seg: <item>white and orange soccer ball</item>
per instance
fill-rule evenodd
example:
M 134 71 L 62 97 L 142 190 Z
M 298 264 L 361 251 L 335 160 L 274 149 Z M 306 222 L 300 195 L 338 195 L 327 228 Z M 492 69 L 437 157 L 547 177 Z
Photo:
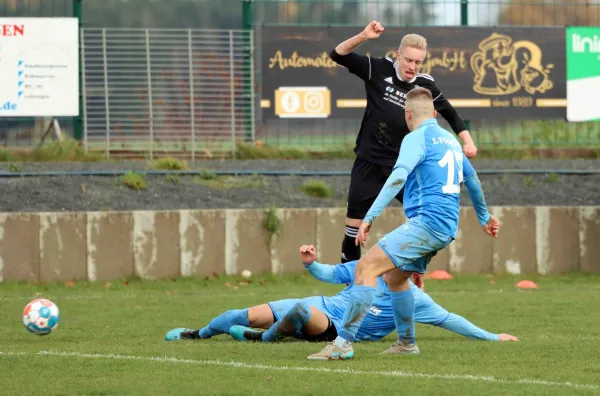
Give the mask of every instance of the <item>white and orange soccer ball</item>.
M 51 333 L 58 326 L 60 319 L 60 314 L 57 305 L 46 299 L 36 299 L 27 304 L 23 312 L 23 323 L 27 330 L 36 335 L 46 335 Z

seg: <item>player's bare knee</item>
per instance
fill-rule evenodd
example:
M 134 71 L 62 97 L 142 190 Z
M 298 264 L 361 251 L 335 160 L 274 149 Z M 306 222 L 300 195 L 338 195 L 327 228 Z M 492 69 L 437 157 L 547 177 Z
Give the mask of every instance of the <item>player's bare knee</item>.
M 355 268 L 355 284 L 358 284 L 374 286 L 379 275 L 377 266 L 368 259 L 368 257 L 365 257 L 358 262 Z
M 248 309 L 248 321 L 250 327 L 263 328 L 267 328 L 274 323 L 274 319 L 272 311 L 268 304 L 263 304 L 261 305 L 255 306 Z
M 248 320 L 251 327 L 255 327 L 256 323 L 258 322 L 260 317 L 258 311 L 257 307 L 253 307 L 248 309 Z
M 358 262 L 355 268 L 355 284 L 359 284 L 360 281 L 363 284 L 375 285 L 378 277 L 386 273 L 395 269 L 395 264 L 391 261 L 387 255 L 380 247 L 376 245 Z
M 410 286 L 408 282 L 412 272 L 405 272 L 398 268 L 389 272 L 385 274 L 384 280 L 388 285 L 389 289 L 394 292 L 399 291 L 407 290 Z

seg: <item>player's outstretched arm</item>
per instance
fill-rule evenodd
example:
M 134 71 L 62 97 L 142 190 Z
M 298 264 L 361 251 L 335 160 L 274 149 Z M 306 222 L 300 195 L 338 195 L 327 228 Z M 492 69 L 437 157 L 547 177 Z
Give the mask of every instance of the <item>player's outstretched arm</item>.
M 359 230 L 356 239 L 356 245 L 360 244 L 365 247 L 365 242 L 372 223 L 398 194 L 406 182 L 408 176 L 418 164 L 424 160 L 426 153 L 424 134 L 419 132 L 410 132 L 404 139 L 401 145 L 399 156 L 393 170 L 373 204 L 367 213 Z
M 365 28 L 362 32 L 348 39 L 341 43 L 335 48 L 335 52 L 342 56 L 347 55 L 351 53 L 359 46 L 365 42 L 371 40 L 379 38 L 383 32 L 384 28 L 380 22 L 376 21 L 371 21 Z
M 518 338 L 508 334 L 497 334 L 491 333 L 478 327 L 463 317 L 449 312 L 447 319 L 441 324 L 438 326 L 445 329 L 469 338 L 478 340 L 497 341 L 519 341 Z
M 361 33 L 346 40 L 338 45 L 330 54 L 331 59 L 338 64 L 345 67 L 353 74 L 365 81 L 370 81 L 372 72 L 371 58 L 367 56 L 357 54 L 353 52 L 356 48 L 365 42 L 379 37 L 384 29 L 379 22 L 373 20 Z
M 467 158 L 463 158 L 463 165 L 464 183 L 467 188 L 467 191 L 477 215 L 479 221 L 485 232 L 492 237 L 497 237 L 499 227 L 499 223 L 497 219 L 489 213 L 482 188 L 476 172 L 475 171 Z
M 301 260 L 306 268 L 312 276 L 318 280 L 323 282 L 335 284 L 350 283 L 349 276 L 350 267 L 343 265 L 339 265 L 321 264 L 316 261 L 316 248 L 312 245 L 304 245 L 300 247 L 300 254 Z M 351 267 L 352 272 L 354 267 Z

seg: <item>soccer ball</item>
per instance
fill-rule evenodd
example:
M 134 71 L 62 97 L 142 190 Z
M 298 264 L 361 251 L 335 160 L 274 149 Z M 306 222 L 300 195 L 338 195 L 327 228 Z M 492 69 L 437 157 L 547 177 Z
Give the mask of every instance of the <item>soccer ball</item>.
M 49 334 L 57 327 L 60 320 L 60 315 L 58 307 L 52 302 L 46 299 L 36 299 L 27 304 L 23 312 L 23 323 L 27 330 L 36 335 L 45 335 Z

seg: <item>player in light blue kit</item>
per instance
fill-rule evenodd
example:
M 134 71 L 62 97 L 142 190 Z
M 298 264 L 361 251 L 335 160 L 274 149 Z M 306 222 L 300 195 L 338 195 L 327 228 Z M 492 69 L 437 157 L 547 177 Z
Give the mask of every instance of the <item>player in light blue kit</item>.
M 335 341 L 328 345 L 320 352 L 309 356 L 308 360 L 341 360 L 354 358 L 353 342 L 381 287 L 377 279 L 386 273 L 386 282 L 390 290 L 391 304 L 399 340 L 383 353 L 408 354 L 420 353 L 415 338 L 414 320 L 415 310 L 414 298 L 409 279 L 412 272 L 424 274 L 428 264 L 434 255 L 454 240 L 458 228 L 461 182 L 465 184 L 481 225 L 490 236 L 496 237 L 499 225 L 497 220 L 489 214 L 476 172 L 462 152 L 460 145 L 452 135 L 437 124 L 432 95 L 426 88 L 415 88 L 406 95 L 405 116 L 411 132 L 403 139 L 398 159 L 391 174 L 380 193 L 365 217 L 356 238 L 356 243 L 364 244 L 373 222 L 404 186 L 404 210 L 408 221 L 382 238 L 358 263 L 355 269 L 355 279 L 344 316 L 343 327 Z
M 179 328 L 170 331 L 165 338 L 170 341 L 185 339 L 205 339 L 220 334 L 230 334 L 235 340 L 250 341 L 275 342 L 287 336 L 310 341 L 333 341 L 343 325 L 342 321 L 351 286 L 347 286 L 344 290 L 332 297 L 316 296 L 299 299 L 290 299 L 275 301 L 242 310 L 230 310 L 216 317 L 205 327 L 199 330 Z M 448 311 L 434 302 L 431 297 L 411 283 L 415 298 L 415 322 L 422 323 L 440 327 L 472 339 L 494 341 L 517 341 L 517 337 L 507 334 L 498 334 L 490 333 L 476 326 L 464 318 Z M 356 336 L 356 340 L 378 340 L 393 332 L 396 328 L 391 305 L 390 294 L 381 280 L 384 293 L 375 300 Z M 301 259 L 307 269 L 315 278 L 324 282 L 339 284 L 353 284 L 356 261 L 335 265 L 316 263 L 316 251 L 313 245 L 305 245 L 300 248 Z M 249 327 L 269 329 L 265 332 L 255 331 Z

